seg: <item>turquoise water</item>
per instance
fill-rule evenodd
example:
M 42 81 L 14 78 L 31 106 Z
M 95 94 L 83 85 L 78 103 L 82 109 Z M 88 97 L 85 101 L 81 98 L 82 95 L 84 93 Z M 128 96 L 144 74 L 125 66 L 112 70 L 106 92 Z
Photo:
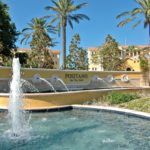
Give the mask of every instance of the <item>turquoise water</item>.
M 124 115 L 120 115 L 111 113 L 90 111 L 74 110 L 69 111 L 48 113 L 33 113 L 30 122 L 31 129 L 29 135 L 25 138 L 19 138 L 10 139 L 6 136 L 5 132 L 9 129 L 7 119 L 5 115 L 1 113 L 0 120 L 0 150 L 150 150 L 150 121 L 138 118 L 130 117 Z

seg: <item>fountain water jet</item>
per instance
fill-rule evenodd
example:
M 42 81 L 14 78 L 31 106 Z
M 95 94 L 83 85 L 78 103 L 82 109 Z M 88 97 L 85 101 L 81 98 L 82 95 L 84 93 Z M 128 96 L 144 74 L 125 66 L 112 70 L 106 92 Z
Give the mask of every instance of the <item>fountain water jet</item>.
M 39 93 L 39 90 L 33 85 L 28 81 L 24 79 L 19 80 L 21 81 L 21 83 L 22 89 L 25 89 L 23 88 L 28 87 L 30 90 L 30 92 L 37 93 Z M 27 92 L 25 91 L 27 90 L 24 90 L 23 91 Z
M 50 82 L 43 78 L 39 78 L 40 80 L 44 82 L 51 88 L 53 92 L 56 92 L 55 88 L 53 86 Z
M 10 86 L 9 106 L 8 109 L 9 115 L 8 113 L 9 119 L 9 120 L 11 128 L 8 132 L 10 137 L 19 137 L 24 136 L 24 133 L 27 134 L 27 123 L 25 117 L 25 111 L 23 111 L 23 95 L 21 87 L 20 69 L 20 65 L 19 60 L 18 58 L 14 58 L 13 61 L 13 73 L 12 80 Z
M 64 87 L 66 91 L 69 91 L 68 87 L 66 85 L 62 79 L 58 78 L 57 77 L 57 81 L 61 83 Z

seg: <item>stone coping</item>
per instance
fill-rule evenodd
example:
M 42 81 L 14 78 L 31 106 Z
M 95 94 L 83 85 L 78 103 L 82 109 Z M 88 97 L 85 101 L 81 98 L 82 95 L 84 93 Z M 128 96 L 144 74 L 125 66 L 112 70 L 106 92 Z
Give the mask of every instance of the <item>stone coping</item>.
M 21 70 L 32 70 L 47 71 L 53 71 L 68 72 L 90 72 L 99 73 L 97 72 L 104 73 L 129 73 L 127 74 L 136 73 L 143 73 L 140 71 L 96 71 L 82 70 L 68 70 L 54 69 L 50 69 L 36 68 L 21 68 Z M 0 69 L 12 69 L 12 67 L 5 67 L 1 66 Z
M 132 110 L 121 108 L 114 107 L 102 106 L 98 106 L 82 105 L 72 105 L 73 109 L 86 110 L 101 111 L 110 112 L 119 114 L 131 116 L 140 118 L 150 120 L 150 113 L 147 113 L 138 111 Z
M 75 109 L 76 110 L 83 110 L 98 111 L 109 112 L 119 114 L 131 116 L 140 118 L 150 120 L 150 113 L 141 112 L 133 110 L 126 109 L 114 107 L 102 106 L 98 106 L 82 105 L 65 105 L 67 106 L 62 106 L 47 108 L 29 110 L 29 112 L 48 112 L 63 111 L 67 111 Z
M 97 111 L 107 112 L 119 114 L 129 116 L 130 118 L 130 116 L 144 119 L 149 120 L 150 120 L 150 113 L 148 113 L 132 110 L 120 108 L 114 107 L 102 106 L 98 106 L 82 105 L 68 105 L 64 106 L 60 106 L 48 108 L 36 109 L 29 110 L 29 112 L 40 112 L 38 113 L 43 112 L 48 112 L 63 111 L 67 111 L 75 109 L 76 110 L 82 110 Z
M 102 89 L 85 90 L 75 91 L 58 92 L 46 93 L 24 93 L 24 96 L 42 96 L 55 95 L 59 95 L 68 94 L 77 93 L 90 92 L 88 93 L 93 92 L 104 92 L 115 91 L 119 91 L 134 90 L 143 90 L 150 89 L 150 87 L 138 87 L 130 88 L 132 87 L 127 88 L 121 87 L 123 88 L 119 88 L 115 87 L 117 88 Z M 9 95 L 9 93 L 0 93 L 0 96 L 8 97 Z
M 150 120 L 150 113 L 148 113 L 132 110 L 121 108 L 113 107 L 103 106 L 99 106 L 83 105 L 68 105 L 64 106 L 60 106 L 48 108 L 42 108 L 38 109 L 26 110 L 26 111 L 34 113 L 48 112 L 65 111 L 69 111 L 74 109 L 77 110 L 81 110 L 85 111 L 83 110 L 96 111 L 107 112 L 119 114 L 124 115 L 130 117 L 130 116 L 133 117 L 141 118 L 143 119 Z M 9 111 L 7 109 L 1 109 L 0 112 L 2 112 Z

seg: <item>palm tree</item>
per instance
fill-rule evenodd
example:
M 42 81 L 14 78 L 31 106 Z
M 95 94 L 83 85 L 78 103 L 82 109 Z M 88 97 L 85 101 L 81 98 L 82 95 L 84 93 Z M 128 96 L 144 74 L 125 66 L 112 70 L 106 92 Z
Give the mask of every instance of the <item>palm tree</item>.
M 49 36 L 49 33 L 55 33 L 55 28 L 47 23 L 45 19 L 43 18 L 33 18 L 29 24 L 28 22 L 28 27 L 22 30 L 23 36 L 24 36 L 22 40 L 21 39 L 21 43 L 25 42 L 25 43 L 30 39 L 31 39 L 29 43 L 32 50 L 32 52 L 30 56 L 34 56 L 32 57 L 36 59 L 32 60 L 34 61 L 34 63 L 38 64 L 38 67 L 43 67 L 44 63 L 49 64 L 50 67 L 51 65 L 51 58 L 49 54 L 48 56 L 49 47 L 54 45 L 53 39 Z
M 59 35 L 62 28 L 62 41 L 63 57 L 63 66 L 64 70 L 66 67 L 66 30 L 67 24 L 68 22 L 70 26 L 73 30 L 73 21 L 77 23 L 81 22 L 79 21 L 85 19 L 89 20 L 89 17 L 83 14 L 73 14 L 73 12 L 74 12 L 81 9 L 82 8 L 87 5 L 87 3 L 83 3 L 76 5 L 75 5 L 73 0 L 61 0 L 55 1 L 57 0 L 52 0 L 52 2 L 54 6 L 48 6 L 44 8 L 47 10 L 52 10 L 54 13 L 55 11 L 54 18 L 51 23 L 57 21 L 58 21 L 57 28 L 58 26 L 58 31 Z
M 23 37 L 21 41 L 21 45 L 23 42 L 27 43 L 27 42 L 31 37 L 33 41 L 33 36 L 34 38 L 36 34 L 37 38 L 39 35 L 40 37 L 47 36 L 51 41 L 50 35 L 49 37 L 49 33 L 55 33 L 55 28 L 52 26 L 47 24 L 45 19 L 43 18 L 33 18 L 29 24 L 28 22 L 28 27 L 23 29 L 22 31 Z
M 125 16 L 129 16 L 129 18 L 127 18 L 122 21 L 116 26 L 121 27 L 122 27 L 128 23 L 132 21 L 136 21 L 135 22 L 132 27 L 134 28 L 142 22 L 144 22 L 144 28 L 149 27 L 149 45 L 150 43 L 150 0 L 135 0 L 135 1 L 139 6 L 139 7 L 132 9 L 134 10 L 124 12 L 120 14 L 116 17 L 117 19 L 122 17 Z M 137 18 L 140 17 L 139 19 Z M 143 18 L 144 20 L 141 19 Z M 141 16 L 138 16 L 139 15 Z

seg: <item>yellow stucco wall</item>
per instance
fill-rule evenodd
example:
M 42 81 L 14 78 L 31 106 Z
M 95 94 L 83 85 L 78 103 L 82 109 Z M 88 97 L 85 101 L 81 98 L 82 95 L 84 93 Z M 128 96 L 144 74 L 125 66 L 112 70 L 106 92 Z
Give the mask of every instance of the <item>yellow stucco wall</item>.
M 74 104 L 80 104 L 88 100 L 89 100 L 101 97 L 102 95 L 107 93 L 111 91 L 112 90 L 92 90 L 86 91 L 81 91 L 68 92 L 58 93 L 60 92 L 54 93 L 50 93 L 30 94 L 25 94 L 24 105 L 25 109 L 38 109 L 47 108 L 55 106 L 69 105 Z M 130 80 L 131 79 L 138 79 L 136 80 L 140 83 L 137 84 L 143 85 L 143 76 L 142 72 L 108 72 L 88 71 L 66 71 L 56 70 L 36 69 L 23 69 L 22 68 L 21 73 L 22 78 L 28 79 L 32 79 L 35 74 L 40 74 L 41 77 L 44 78 L 48 79 L 54 77 L 52 76 L 56 76 L 60 78 L 67 84 L 84 84 L 90 82 L 90 80 L 94 77 L 92 76 L 97 76 L 101 78 L 105 78 L 109 75 L 112 75 L 114 78 L 119 79 L 123 76 L 121 75 L 127 74 Z M 2 80 L 6 79 L 10 80 L 12 73 L 11 68 L 0 68 L 0 80 Z M 0 108 L 7 108 L 9 100 L 8 95 L 10 94 L 0 94 Z M 136 89 L 133 88 L 132 90 L 131 89 L 127 89 L 124 91 L 132 91 Z M 130 84 L 131 83 L 122 83 L 122 86 Z M 1 87 L 1 82 L 0 85 Z
M 115 78 L 121 78 L 123 74 L 127 74 L 129 78 L 142 78 L 143 74 L 142 72 L 134 72 L 118 71 L 114 72 L 116 71 L 107 72 L 101 71 L 76 71 L 64 70 L 66 71 L 61 70 L 57 70 L 39 69 L 21 69 L 21 77 L 26 79 L 33 78 L 35 74 L 39 74 L 42 78 L 44 78 L 48 79 L 53 77 L 56 76 L 60 78 L 67 84 L 76 83 L 76 84 L 81 83 L 85 83 L 89 82 L 92 78 L 93 76 L 97 76 L 101 78 L 105 78 L 109 75 L 111 75 Z M 0 79 L 10 79 L 12 77 L 12 73 L 11 68 L 5 68 L 1 67 L 0 70 Z
M 110 90 L 99 90 L 81 91 L 72 92 L 58 93 L 51 93 L 33 94 L 26 94 L 24 100 L 24 108 L 28 110 L 41 109 L 47 109 L 53 107 L 67 105 L 78 104 L 82 104 L 87 101 L 97 99 L 107 94 L 113 90 L 108 89 Z M 9 98 L 8 95 L 0 95 L 0 109 L 7 109 L 8 107 Z M 145 90 L 145 92 L 149 92 L 150 90 L 150 89 L 120 89 L 119 92 L 138 92 L 138 93 Z M 118 91 L 118 89 L 114 89 L 113 91 Z
M 140 62 L 139 60 L 129 58 L 124 62 L 123 66 L 125 67 L 122 69 L 127 70 L 125 69 L 130 68 L 135 71 L 141 71 Z

